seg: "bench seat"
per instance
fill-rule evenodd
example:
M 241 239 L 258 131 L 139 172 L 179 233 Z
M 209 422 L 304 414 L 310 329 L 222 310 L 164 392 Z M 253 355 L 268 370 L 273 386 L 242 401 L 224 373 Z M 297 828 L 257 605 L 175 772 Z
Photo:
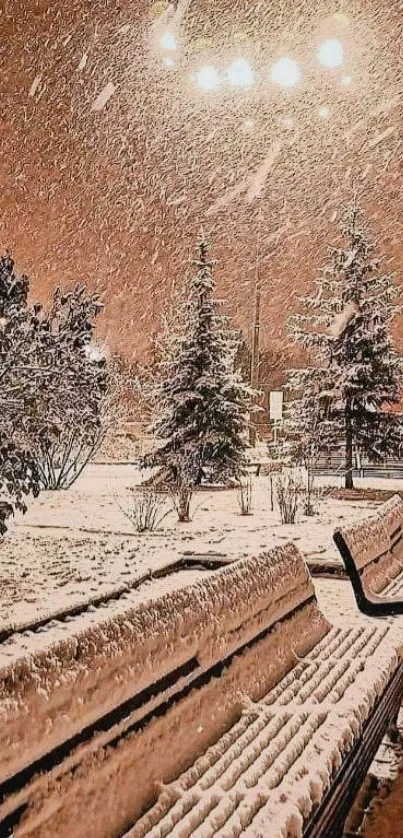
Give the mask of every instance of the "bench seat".
M 155 805 L 127 834 L 124 838 L 214 838 L 261 837 L 281 838 L 337 835 L 369 763 L 363 754 L 357 759 L 360 744 L 375 715 L 384 719 L 381 699 L 387 695 L 388 684 L 393 684 L 392 703 L 395 714 L 400 704 L 403 681 L 403 672 L 394 646 L 389 644 L 387 628 L 363 627 L 331 628 L 327 636 L 286 676 L 256 704 L 246 701 L 243 715 L 214 745 L 174 782 L 163 788 Z M 343 791 L 344 817 L 332 802 L 332 786 L 339 787 L 350 764 L 355 764 L 355 777 Z

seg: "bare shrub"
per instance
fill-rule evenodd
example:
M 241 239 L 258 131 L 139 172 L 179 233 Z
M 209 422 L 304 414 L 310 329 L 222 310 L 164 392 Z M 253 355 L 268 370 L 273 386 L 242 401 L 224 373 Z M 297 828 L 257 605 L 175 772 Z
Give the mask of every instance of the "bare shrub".
M 190 508 L 193 495 L 197 486 L 198 459 L 194 452 L 185 450 L 169 459 L 169 463 L 166 467 L 162 467 L 148 478 L 146 486 L 152 490 L 157 489 L 162 490 L 169 495 L 173 508 L 177 513 L 179 522 L 189 522 L 191 519 L 191 513 Z
M 303 513 L 307 516 L 315 516 L 318 512 L 318 507 L 319 495 L 316 489 L 314 474 L 308 463 L 306 469 L 306 479 L 304 488 L 301 494 Z
M 245 516 L 253 514 L 252 513 L 253 489 L 252 478 L 250 474 L 244 478 L 241 478 L 237 487 L 237 498 L 240 510 L 240 514 Z
M 138 533 L 156 530 L 165 518 L 171 513 L 172 509 L 166 509 L 166 495 L 155 492 L 151 489 L 144 487 L 130 489 L 130 505 L 125 508 L 119 504 L 122 512 L 135 528 Z
M 315 476 L 309 465 L 306 469 L 306 475 L 305 484 L 301 492 L 301 500 L 303 513 L 307 516 L 313 516 L 319 514 L 319 505 L 321 501 L 327 497 L 332 490 L 332 487 L 326 486 L 315 486 Z
M 276 482 L 276 496 L 280 511 L 282 524 L 295 524 L 297 512 L 300 504 L 301 490 L 301 483 L 298 475 L 293 470 L 285 470 L 278 475 Z
M 192 518 L 190 509 L 192 498 L 198 483 L 198 476 L 200 469 L 200 461 L 198 451 L 189 446 L 183 448 L 180 452 L 169 458 L 169 467 L 170 477 L 168 485 L 172 503 L 177 513 L 179 522 L 189 522 Z

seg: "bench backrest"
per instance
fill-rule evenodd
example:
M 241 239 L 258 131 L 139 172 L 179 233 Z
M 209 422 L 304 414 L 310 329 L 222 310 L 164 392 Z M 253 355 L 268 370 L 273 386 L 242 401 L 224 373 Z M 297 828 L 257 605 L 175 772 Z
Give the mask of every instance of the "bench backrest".
M 403 570 L 403 501 L 399 495 L 395 495 L 386 502 L 380 505 L 376 512 L 366 518 L 347 527 L 340 527 L 335 530 L 334 537 L 336 543 L 339 548 L 345 562 L 347 570 L 354 581 L 359 583 L 377 593 L 383 590 L 391 579 Z
M 328 631 L 328 625 L 318 610 L 313 585 L 304 560 L 295 545 L 290 543 L 253 557 L 240 559 L 218 570 L 201 572 L 197 581 L 186 582 L 186 572 L 182 570 L 175 588 L 175 573 L 165 579 L 152 580 L 122 601 L 105 608 L 25 639 L 25 655 L 20 653 L 0 652 L 0 751 L 1 755 L 0 780 L 11 775 L 125 703 L 137 696 L 137 715 L 146 714 L 189 685 L 223 661 L 265 637 L 268 651 L 264 678 L 274 680 L 284 675 L 284 668 L 294 663 L 292 622 L 301 623 L 296 642 L 310 648 Z M 283 647 L 278 652 L 278 626 L 285 621 L 291 626 L 283 635 Z M 301 611 L 309 609 L 309 619 L 302 620 Z
M 403 500 L 400 496 L 396 494 L 387 501 L 378 511 L 378 515 L 382 518 L 389 537 L 390 542 L 389 549 L 392 550 L 395 556 L 403 559 Z

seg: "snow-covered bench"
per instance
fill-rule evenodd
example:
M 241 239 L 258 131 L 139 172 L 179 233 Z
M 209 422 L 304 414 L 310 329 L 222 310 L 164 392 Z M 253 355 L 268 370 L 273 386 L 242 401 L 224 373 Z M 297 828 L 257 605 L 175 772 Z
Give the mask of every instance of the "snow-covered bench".
M 125 838 L 156 838 L 171 837 L 224 838 L 298 838 L 308 836 L 319 838 L 339 838 L 351 805 L 388 726 L 396 717 L 402 697 L 402 668 L 395 653 L 387 644 L 387 628 L 380 637 L 377 628 L 332 629 L 276 686 L 255 703 L 245 701 L 242 716 L 177 779 L 163 787 L 154 806 L 126 833 Z
M 152 580 L 123 599 L 25 640 L 25 656 L 10 644 L 0 670 L 0 834 L 56 835 L 60 838 L 113 838 L 126 830 L 131 838 L 234 836 L 336 836 L 388 725 L 396 719 L 403 687 L 402 664 L 391 627 L 368 624 L 332 627 L 320 611 L 306 565 L 296 546 L 289 544 L 254 557 L 241 559 L 217 570 L 190 569 Z
M 351 580 L 358 607 L 363 612 L 372 616 L 403 614 L 403 501 L 399 495 L 394 495 L 391 499 L 379 506 L 374 514 L 348 527 L 335 529 L 334 539 L 343 559 L 348 574 Z

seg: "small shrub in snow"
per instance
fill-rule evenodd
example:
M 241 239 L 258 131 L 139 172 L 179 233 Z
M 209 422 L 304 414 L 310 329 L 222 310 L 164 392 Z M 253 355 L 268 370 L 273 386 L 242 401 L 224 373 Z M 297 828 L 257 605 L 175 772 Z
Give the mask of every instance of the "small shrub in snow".
M 237 498 L 241 515 L 248 515 L 252 514 L 253 487 L 251 474 L 249 475 L 238 482 L 237 493 Z
M 317 515 L 319 511 L 318 508 L 319 493 L 315 490 L 310 493 L 305 487 L 302 493 L 301 498 L 302 511 L 305 516 L 310 517 Z
M 121 506 L 121 510 L 134 527 L 139 534 L 148 531 L 155 531 L 172 510 L 166 508 L 165 496 L 155 492 L 151 489 L 143 487 L 140 488 L 132 489 L 130 495 L 130 505 L 125 508 Z
M 315 516 L 318 512 L 318 503 L 320 496 L 318 491 L 315 486 L 314 474 L 309 466 L 306 469 L 306 474 L 305 485 L 302 494 L 302 503 L 303 513 L 307 516 Z
M 297 512 L 300 504 L 301 484 L 299 477 L 293 470 L 285 470 L 278 475 L 276 482 L 276 496 L 280 511 L 282 524 L 295 524 Z

